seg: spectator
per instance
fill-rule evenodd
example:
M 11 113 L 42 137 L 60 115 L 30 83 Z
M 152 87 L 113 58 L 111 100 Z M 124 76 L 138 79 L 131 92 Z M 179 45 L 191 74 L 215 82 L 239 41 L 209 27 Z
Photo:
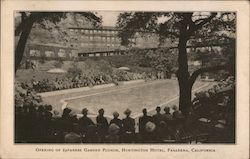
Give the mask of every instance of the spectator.
M 113 118 L 110 122 L 110 126 L 112 124 L 116 124 L 119 128 L 119 133 L 118 134 L 120 138 L 123 133 L 123 125 L 122 120 L 117 117 L 119 117 L 119 113 L 115 111 L 114 113 L 113 111 Z
M 130 109 L 126 109 L 124 112 L 124 113 L 126 116 L 127 117 L 122 120 L 123 126 L 124 134 L 123 138 L 124 142 L 134 142 L 135 132 L 135 120 L 129 116 L 131 115 L 131 111 Z
M 139 118 L 139 134 L 141 135 L 142 141 L 147 141 L 149 139 L 149 135 L 150 135 L 146 130 L 146 123 L 150 122 L 151 120 L 152 122 L 152 117 L 148 116 L 147 113 L 147 109 L 145 108 L 141 111 L 143 112 L 143 116 Z
M 93 121 L 88 117 L 87 118 L 88 110 L 89 109 L 85 108 L 82 110 L 83 117 L 79 119 L 79 123 L 80 131 L 83 135 L 85 137 L 86 135 L 88 126 L 93 125 L 94 125 Z
M 173 111 L 174 109 L 173 116 L 174 122 L 173 123 L 175 126 L 175 130 L 178 131 L 180 129 L 182 129 L 184 121 L 183 122 L 184 117 L 181 111 L 179 110 L 178 109 L 176 105 L 173 105 Z
M 164 121 L 167 121 L 165 122 L 172 120 L 173 117 L 170 112 L 170 108 L 169 107 L 165 107 L 164 110 L 165 114 L 163 114 Z
M 59 123 L 60 123 L 60 126 L 59 126 L 61 130 L 61 131 L 66 132 L 69 128 L 71 125 L 71 118 L 70 113 L 72 110 L 68 108 L 65 108 L 63 111 L 63 113 Z
M 173 117 L 171 113 L 170 114 L 170 109 L 169 107 L 165 107 L 164 110 L 165 114 L 163 114 L 163 119 L 166 124 L 166 128 L 165 132 L 166 136 L 168 136 L 169 139 L 170 137 L 173 133 Z
M 99 142 L 103 142 L 106 135 L 107 135 L 108 127 L 108 122 L 106 118 L 104 116 L 104 109 L 99 109 L 101 110 L 98 110 L 99 115 L 96 118 L 97 128 L 98 140 Z
M 156 108 L 156 113 L 157 114 L 153 115 L 153 122 L 155 123 L 156 127 L 156 135 L 158 140 L 160 140 L 160 134 L 161 128 L 160 130 L 161 125 L 160 127 L 160 122 L 164 120 L 163 117 L 164 116 L 160 113 L 161 109 L 158 105 Z
M 179 110 L 178 109 L 176 105 L 172 105 L 174 106 L 172 107 L 174 111 L 173 113 L 173 117 L 174 119 L 178 119 L 183 118 L 183 115 L 181 111 Z
M 161 109 L 158 105 L 156 108 L 156 113 L 157 114 L 153 115 L 153 121 L 156 125 L 156 130 L 157 128 L 158 126 L 159 128 L 160 122 L 161 121 L 163 120 L 163 115 L 160 113 Z

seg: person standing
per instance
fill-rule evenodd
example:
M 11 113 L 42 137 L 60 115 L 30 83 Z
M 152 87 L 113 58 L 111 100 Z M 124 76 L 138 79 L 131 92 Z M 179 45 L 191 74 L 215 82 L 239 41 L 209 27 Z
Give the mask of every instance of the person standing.
M 107 135 L 108 127 L 108 122 L 107 120 L 104 116 L 104 109 L 102 108 L 98 110 L 99 115 L 96 118 L 97 128 L 98 142 L 103 142 L 106 135 Z
M 147 130 L 146 132 L 146 125 L 148 122 L 152 122 L 152 117 L 147 115 L 147 110 L 145 107 L 142 111 L 143 113 L 143 117 L 142 115 L 139 119 L 139 133 L 143 142 L 147 141 L 149 138 L 149 134 Z
M 130 109 L 126 109 L 124 112 L 124 114 L 127 116 L 122 120 L 124 132 L 123 139 L 124 142 L 130 142 L 128 143 L 134 142 L 135 138 L 135 120 L 129 116 L 131 115 L 131 111 Z
M 166 138 L 169 139 L 170 139 L 173 134 L 174 129 L 173 128 L 173 117 L 171 113 L 170 114 L 170 109 L 169 107 L 165 107 L 164 110 L 165 113 L 163 115 L 163 120 L 165 121 L 166 125 L 166 132 L 164 133 Z
M 121 137 L 121 136 L 123 133 L 123 125 L 122 120 L 117 117 L 119 117 L 119 113 L 115 111 L 114 113 L 113 111 L 113 118 L 110 122 L 109 126 L 112 124 L 114 124 L 118 126 L 119 128 L 119 132 L 117 133 L 120 139 Z
M 157 140 L 162 140 L 160 138 L 162 129 L 161 126 L 162 124 L 161 123 L 164 119 L 163 120 L 163 115 L 160 113 L 161 109 L 160 105 L 159 107 L 158 105 L 156 108 L 156 113 L 157 114 L 153 115 L 153 122 L 155 123 L 156 127 L 155 133 L 156 133 Z
M 82 116 L 79 120 L 79 125 L 80 129 L 79 127 L 81 134 L 82 132 L 83 137 L 87 139 L 87 136 L 88 128 L 95 125 L 93 121 L 87 116 L 88 112 L 88 110 L 89 109 L 85 108 L 82 110 L 83 118 Z

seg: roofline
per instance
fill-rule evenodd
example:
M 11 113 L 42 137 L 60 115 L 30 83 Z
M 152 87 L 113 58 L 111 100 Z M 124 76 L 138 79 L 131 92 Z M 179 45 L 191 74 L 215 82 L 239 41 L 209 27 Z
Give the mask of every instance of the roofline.
M 98 28 L 84 27 L 68 27 L 68 29 L 74 29 L 81 30 L 79 29 L 92 30 L 106 30 L 115 31 L 119 31 L 123 30 L 112 26 L 103 26 Z M 136 32 L 148 33 L 157 34 L 153 31 L 138 31 Z M 106 27 L 112 27 L 110 28 L 104 28 Z

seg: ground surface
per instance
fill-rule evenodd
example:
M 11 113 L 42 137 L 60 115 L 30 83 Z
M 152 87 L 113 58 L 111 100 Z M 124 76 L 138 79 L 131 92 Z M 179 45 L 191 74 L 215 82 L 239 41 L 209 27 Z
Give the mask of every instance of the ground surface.
M 146 108 L 154 113 L 154 110 L 157 105 L 167 105 L 178 104 L 178 84 L 176 80 L 156 80 L 158 81 L 140 83 L 128 85 L 118 86 L 108 88 L 96 89 L 74 93 L 68 93 L 64 95 L 53 96 L 44 98 L 44 101 L 53 105 L 56 110 L 62 111 L 62 103 L 63 101 L 67 103 L 67 107 L 71 108 L 78 113 L 84 108 L 88 108 L 90 114 L 96 114 L 100 108 L 104 108 L 106 116 L 111 117 L 114 111 L 118 111 L 123 118 L 123 111 L 127 108 L 132 109 L 132 116 L 136 118 L 141 115 L 142 108 Z M 196 82 L 192 90 L 202 89 L 208 86 L 210 84 L 200 82 Z

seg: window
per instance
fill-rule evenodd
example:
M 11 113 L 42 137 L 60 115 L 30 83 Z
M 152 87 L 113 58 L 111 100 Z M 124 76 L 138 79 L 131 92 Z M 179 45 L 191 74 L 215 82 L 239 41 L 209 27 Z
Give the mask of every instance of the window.
M 66 54 L 64 49 L 60 49 L 58 53 L 58 56 L 61 57 L 66 57 Z
M 95 56 L 100 56 L 100 53 L 96 53 Z
M 45 51 L 45 56 L 48 57 L 53 57 L 54 56 L 54 52 L 52 51 Z
M 114 37 L 111 38 L 113 42 L 115 39 Z
M 89 57 L 94 57 L 94 54 L 89 54 Z
M 30 50 L 30 56 L 34 56 L 39 57 L 41 55 L 39 50 Z
M 93 40 L 93 36 L 90 36 L 89 39 L 92 40 Z

